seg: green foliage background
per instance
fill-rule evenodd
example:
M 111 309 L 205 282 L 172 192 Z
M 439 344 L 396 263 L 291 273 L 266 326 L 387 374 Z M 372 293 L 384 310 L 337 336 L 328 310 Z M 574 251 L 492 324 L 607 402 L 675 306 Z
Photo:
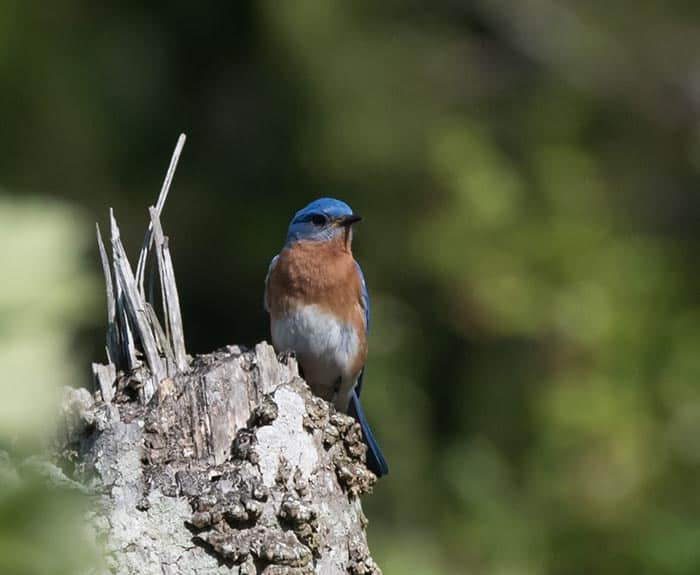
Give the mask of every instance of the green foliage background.
M 346 200 L 366 218 L 357 231 L 355 249 L 368 281 L 374 314 L 364 404 L 393 470 L 366 502 L 372 551 L 387 575 L 454 573 L 499 575 L 664 573 L 680 575 L 700 573 L 700 274 L 698 270 L 700 150 L 700 5 L 694 2 L 440 1 L 153 2 L 100 3 L 63 0 L 50 4 L 0 0 L 0 258 L 4 277 L 0 287 L 0 350 L 3 398 L 0 442 L 19 454 L 36 444 L 37 425 L 21 425 L 37 400 L 42 407 L 56 384 L 86 382 L 89 361 L 102 358 L 103 331 L 98 258 L 85 250 L 92 240 L 91 220 L 105 221 L 108 205 L 114 207 L 132 251 L 137 247 L 178 132 L 190 137 L 163 218 L 175 258 L 190 352 L 204 352 L 232 342 L 253 343 L 268 336 L 261 287 L 269 259 L 279 249 L 291 214 L 314 197 L 330 195 Z

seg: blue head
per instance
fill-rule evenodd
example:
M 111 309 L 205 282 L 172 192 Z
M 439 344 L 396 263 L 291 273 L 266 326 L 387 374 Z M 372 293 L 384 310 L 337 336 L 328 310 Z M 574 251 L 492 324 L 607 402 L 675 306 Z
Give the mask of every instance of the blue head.
M 322 198 L 312 202 L 296 213 L 289 226 L 286 241 L 288 243 L 299 240 L 318 241 L 328 241 L 344 233 L 347 241 L 351 238 L 351 225 L 363 219 L 359 216 L 354 214 L 351 208 L 344 202 L 330 198 Z

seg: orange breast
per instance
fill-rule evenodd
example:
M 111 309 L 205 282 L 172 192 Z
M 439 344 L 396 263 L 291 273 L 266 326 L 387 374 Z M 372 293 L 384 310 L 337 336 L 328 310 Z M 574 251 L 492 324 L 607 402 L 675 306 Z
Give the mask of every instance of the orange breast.
M 366 341 L 363 309 L 361 303 L 361 285 L 352 253 L 346 248 L 343 241 L 320 242 L 306 241 L 298 241 L 281 251 L 274 267 L 270 272 L 267 285 L 269 306 L 272 320 L 279 318 L 301 306 L 308 305 L 317 305 L 321 310 L 332 314 L 341 321 L 353 326 L 358 334 L 362 349 L 358 355 L 357 368 L 358 373 L 366 358 Z

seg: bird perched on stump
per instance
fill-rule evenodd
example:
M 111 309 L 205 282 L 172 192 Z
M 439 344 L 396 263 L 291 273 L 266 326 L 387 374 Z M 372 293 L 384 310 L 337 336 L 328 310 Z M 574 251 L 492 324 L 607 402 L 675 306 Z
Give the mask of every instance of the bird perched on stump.
M 353 225 L 361 220 L 345 202 L 329 198 L 322 198 L 312 202 L 296 213 L 289 226 L 284 247 L 271 261 L 265 282 L 265 308 L 270 315 L 272 343 L 277 352 L 291 351 L 295 353 L 304 377 L 315 394 L 333 403 L 338 410 L 352 415 L 360 423 L 367 449 L 367 465 L 378 477 L 388 473 L 388 466 L 372 434 L 359 402 L 367 353 L 367 337 L 370 315 L 369 298 L 363 274 L 351 251 Z

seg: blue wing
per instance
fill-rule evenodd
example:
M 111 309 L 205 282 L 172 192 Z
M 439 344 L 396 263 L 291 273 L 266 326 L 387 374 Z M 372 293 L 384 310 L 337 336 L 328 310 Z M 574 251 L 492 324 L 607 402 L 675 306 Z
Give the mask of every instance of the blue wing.
M 364 310 L 365 322 L 365 332 L 369 333 L 370 317 L 370 307 L 368 291 L 366 285 L 365 277 L 359 264 L 355 260 L 355 265 L 358 273 L 361 285 L 361 304 Z M 357 396 L 359 397 L 362 388 L 364 372 L 364 367 L 358 379 L 355 389 Z
M 268 281 L 271 273 L 279 257 L 279 254 L 274 256 L 269 265 L 267 273 L 265 279 L 264 302 L 264 307 L 266 311 L 270 312 L 270 307 L 268 299 Z
M 360 423 L 364 438 L 368 448 L 366 459 L 368 468 L 379 477 L 387 474 L 389 470 L 388 465 L 373 435 L 363 412 L 359 399 L 364 377 L 364 366 L 352 394 L 349 411 L 357 420 Z M 365 322 L 365 330 L 368 334 L 370 321 L 370 310 L 369 297 L 363 272 L 359 264 L 355 262 L 356 267 L 361 283 L 361 304 L 364 310 Z
M 364 310 L 365 320 L 365 330 L 367 334 L 369 330 L 370 316 L 370 307 L 369 298 L 364 275 L 361 268 L 359 264 L 355 260 L 355 265 L 358 273 L 361 284 L 361 304 Z

